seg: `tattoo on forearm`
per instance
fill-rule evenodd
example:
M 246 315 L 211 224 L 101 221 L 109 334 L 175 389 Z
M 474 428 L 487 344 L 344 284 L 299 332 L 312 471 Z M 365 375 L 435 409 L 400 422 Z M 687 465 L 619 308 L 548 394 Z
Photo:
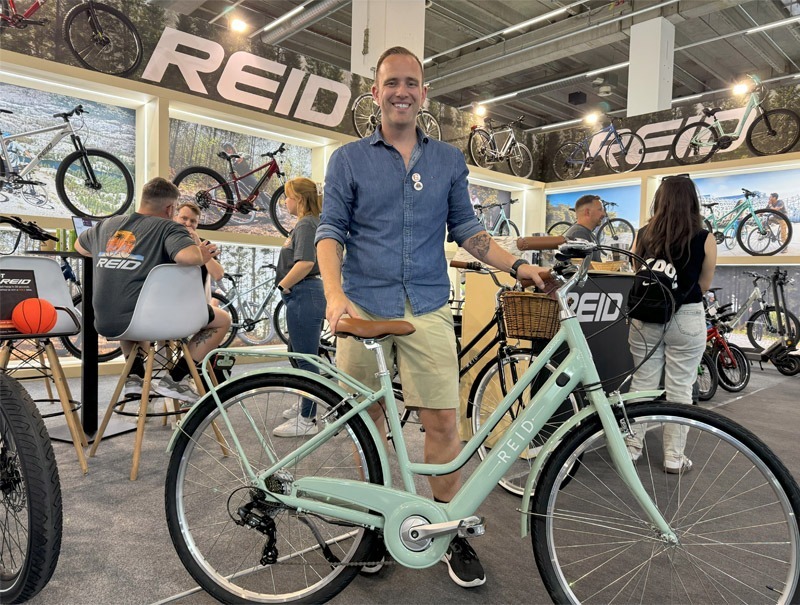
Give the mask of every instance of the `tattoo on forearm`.
M 344 250 L 343 245 L 337 242 L 336 247 L 336 251 L 337 257 L 340 263 L 343 262 L 343 258 Z
M 491 241 L 491 236 L 486 232 L 482 232 L 473 236 L 466 241 L 464 247 L 466 249 L 474 256 L 480 260 L 485 260 L 490 248 Z

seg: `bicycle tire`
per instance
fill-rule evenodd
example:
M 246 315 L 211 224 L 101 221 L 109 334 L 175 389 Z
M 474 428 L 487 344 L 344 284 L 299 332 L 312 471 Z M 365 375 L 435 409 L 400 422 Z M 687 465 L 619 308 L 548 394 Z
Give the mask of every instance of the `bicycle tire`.
M 351 111 L 351 116 L 354 128 L 360 138 L 364 138 L 371 135 L 375 130 L 380 121 L 380 110 L 379 106 L 375 104 L 371 93 L 364 93 L 358 97 L 354 102 Z
M 719 384 L 719 378 L 715 364 L 708 353 L 704 351 L 699 365 L 697 374 L 698 398 L 701 401 L 708 401 L 715 395 Z
M 537 356 L 532 349 L 512 349 L 487 363 L 478 373 L 471 388 L 467 406 L 467 415 L 474 435 L 481 429 L 506 394 L 533 362 Z M 500 486 L 510 493 L 521 496 L 535 459 L 541 447 L 564 420 L 578 411 L 581 403 L 574 392 L 562 405 L 560 409 L 531 441 L 499 482 Z M 502 435 L 509 425 L 513 422 L 549 376 L 556 368 L 548 363 L 522 398 L 513 404 L 496 426 L 495 435 Z M 487 456 L 494 437 L 490 435 L 478 449 L 478 453 L 482 461 Z
M 19 192 L 25 202 L 34 207 L 40 208 L 48 206 L 49 200 L 46 189 L 43 186 L 41 194 L 37 189 L 35 185 L 23 185 Z
M 134 189 L 133 179 L 125 164 L 115 156 L 105 151 L 97 149 L 85 149 L 85 156 L 83 151 L 76 151 L 66 156 L 59 166 L 55 178 L 56 190 L 61 201 L 73 214 L 83 217 L 101 219 L 126 213 L 133 201 Z M 88 165 L 97 181 L 96 187 L 90 184 L 84 161 L 88 161 Z
M 492 163 L 489 159 L 492 153 L 492 136 L 488 131 L 482 128 L 477 128 L 470 133 L 468 144 L 470 157 L 474 165 L 484 168 L 489 168 Z
M 625 219 L 619 218 L 615 218 L 604 221 L 598 233 L 598 243 L 602 245 L 615 247 L 624 250 L 631 250 L 635 236 L 636 231 L 632 224 Z
M 563 235 L 573 224 L 573 223 L 565 221 L 559 221 L 550 226 L 547 230 L 547 235 L 559 236 Z
M 243 324 L 238 333 L 239 338 L 245 343 L 249 345 L 258 346 L 266 344 L 272 341 L 275 337 L 275 329 L 272 312 L 266 307 L 262 315 L 255 319 L 256 312 L 260 309 L 261 304 L 250 304 L 240 299 L 240 309 L 243 315 L 246 313 L 252 317 L 242 317 Z M 248 329 L 247 323 L 252 323 L 252 328 Z
M 673 158 L 679 165 L 691 165 L 706 162 L 718 149 L 718 133 L 703 121 L 688 124 L 678 131 L 673 139 L 670 150 Z
M 780 337 L 777 332 L 776 306 L 770 305 L 764 309 L 760 309 L 751 315 L 746 322 L 746 331 L 748 339 L 753 348 L 759 351 L 770 348 Z M 800 320 L 791 312 L 785 309 L 784 322 L 784 329 L 793 346 L 797 344 L 800 333 Z
M 514 222 L 509 220 L 501 223 L 498 230 L 498 236 L 508 236 L 512 234 L 519 238 L 520 234 L 519 229 Z
M 417 125 L 427 137 L 441 140 L 441 127 L 438 121 L 430 111 L 426 110 L 421 110 L 418 114 L 416 120 Z
M 770 256 L 778 253 L 785 249 L 791 241 L 793 229 L 792 224 L 786 215 L 778 211 L 767 208 L 761 208 L 740 220 L 737 230 L 737 241 L 744 251 L 753 256 Z M 754 216 L 758 214 L 759 220 L 762 224 L 763 229 L 759 230 Z M 782 232 L 781 225 L 785 228 L 786 235 L 783 242 L 781 242 Z
M 773 363 L 778 371 L 782 374 L 788 376 L 793 376 L 800 373 L 800 357 L 787 355 L 781 359 L 772 359 Z
M 297 217 L 290 214 L 286 206 L 285 185 L 281 185 L 271 196 L 269 210 L 271 220 L 280 233 L 286 238 L 293 229 L 297 222 Z
M 585 168 L 587 155 L 586 150 L 583 145 L 572 142 L 564 144 L 556 150 L 553 159 L 552 166 L 554 173 L 558 179 L 563 181 L 575 179 L 581 175 Z
M 234 305 L 223 295 L 218 292 L 212 292 L 212 298 L 220 302 L 219 308 L 227 312 L 231 317 L 231 326 L 221 343 L 219 345 L 220 348 L 226 348 L 230 346 L 236 338 L 239 328 L 239 320 L 238 313 Z
M 746 134 L 745 141 L 750 151 L 757 156 L 780 154 L 790 151 L 800 140 L 800 117 L 793 111 L 783 108 L 767 110 L 754 120 Z
M 122 351 L 120 347 L 113 344 L 101 335 L 98 335 L 98 362 L 103 363 L 114 359 L 122 355 Z M 82 359 L 82 333 L 71 336 L 61 336 L 60 339 L 62 345 L 69 354 L 78 359 Z M 73 306 L 81 313 L 82 309 L 82 294 L 78 293 L 72 297 Z
M 750 363 L 742 350 L 736 345 L 732 343 L 727 343 L 731 356 L 727 355 L 721 346 L 715 347 L 711 357 L 718 376 L 720 386 L 725 390 L 731 392 L 739 392 L 743 390 L 749 382 L 751 375 L 751 368 Z
M 286 345 L 290 344 L 288 327 L 286 321 L 286 310 L 284 300 L 279 300 L 273 312 L 273 324 L 275 327 L 275 332 L 282 342 Z
M 14 378 L 0 372 L 0 486 L 0 533 L 0 603 L 21 603 L 33 598 L 48 583 L 54 572 L 60 555 L 63 523 L 62 498 L 58 469 L 48 432 L 39 412 L 27 391 Z
M 237 525 L 232 518 L 258 493 L 243 472 L 238 451 L 222 457 L 215 430 L 220 431 L 225 444 L 240 443 L 256 473 L 287 455 L 298 446 L 303 438 L 273 438 L 271 430 L 284 422 L 283 411 L 303 397 L 316 403 L 318 420 L 335 408 L 335 418 L 351 409 L 334 391 L 306 377 L 270 374 L 257 374 L 221 385 L 218 395 L 228 415 L 224 422 L 213 399 L 207 397 L 196 411 L 183 422 L 169 462 L 165 485 L 167 523 L 172 541 L 184 566 L 203 589 L 222 602 L 324 602 L 337 594 L 358 574 L 359 567 L 346 565 L 352 561 L 368 561 L 378 538 L 377 532 L 318 515 L 304 515 L 279 504 L 259 506 L 257 512 L 274 521 L 278 552 L 277 562 L 265 565 L 259 563 L 266 539 L 262 532 Z M 312 453 L 268 478 L 266 483 L 273 493 L 289 493 L 293 480 L 318 474 L 339 479 L 384 484 L 378 451 L 363 420 L 358 415 Z M 330 561 L 320 549 L 318 540 L 324 540 L 340 565 Z M 236 431 L 235 441 L 229 427 Z
M 173 180 L 180 192 L 179 202 L 190 201 L 195 203 L 201 208 L 201 215 L 198 225 L 198 229 L 217 230 L 224 226 L 230 221 L 234 208 L 233 193 L 230 186 L 221 175 L 212 169 L 201 166 L 190 166 L 178 173 Z M 220 197 L 221 192 L 225 199 Z
M 533 171 L 533 160 L 532 155 L 528 147 L 521 143 L 517 142 L 510 154 L 507 161 L 509 168 L 514 175 L 521 178 L 528 179 L 531 175 Z
M 786 467 L 755 434 L 719 414 L 694 406 L 649 402 L 626 405 L 630 425 L 647 430 L 636 470 L 648 495 L 678 536 L 678 545 L 670 546 L 661 541 L 648 518 L 633 499 L 609 456 L 605 435 L 597 415 L 592 416 L 567 435 L 545 465 L 531 503 L 533 553 L 544 584 L 554 603 L 673 603 L 734 601 L 796 603 L 798 598 L 797 552 L 800 547 L 800 490 Z M 691 471 L 683 474 L 665 474 L 661 441 L 665 424 L 681 431 L 687 426 L 685 455 L 694 461 Z M 569 473 L 576 475 L 573 481 L 564 482 Z M 614 411 L 622 426 L 621 410 Z
M 632 171 L 639 167 L 642 163 L 646 154 L 646 147 L 644 141 L 641 136 L 635 133 L 628 132 L 618 133 L 619 139 L 612 142 L 606 146 L 605 158 L 607 166 L 614 172 L 619 173 L 624 173 Z

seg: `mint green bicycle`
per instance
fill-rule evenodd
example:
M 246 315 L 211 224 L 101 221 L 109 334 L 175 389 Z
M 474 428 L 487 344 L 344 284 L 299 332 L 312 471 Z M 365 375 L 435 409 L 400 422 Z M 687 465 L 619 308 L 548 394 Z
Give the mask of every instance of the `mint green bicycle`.
M 302 356 L 325 371 L 322 376 L 289 367 L 269 367 L 228 380 L 199 400 L 180 424 L 170 444 L 171 456 L 166 481 L 166 513 L 170 534 L 181 561 L 200 586 L 220 601 L 243 603 L 326 602 L 345 588 L 363 566 L 379 560 L 384 546 L 394 561 L 411 568 L 426 568 L 439 562 L 454 534 L 480 536 L 485 530 L 477 509 L 509 470 L 523 462 L 529 469 L 520 508 L 522 536 L 532 530 L 533 554 L 547 589 L 555 602 L 767 602 L 796 603 L 800 598 L 800 489 L 786 468 L 758 438 L 734 422 L 698 407 L 652 402 L 659 392 L 605 393 L 577 318 L 570 308 L 569 295 L 587 276 L 589 258 L 577 269 L 565 260 L 552 269 L 564 284 L 557 294 L 558 332 L 505 394 L 493 400 L 494 409 L 451 464 L 429 464 L 410 461 L 380 341 L 389 336 L 398 338 L 414 329 L 406 322 L 339 321 L 339 336 L 356 337 L 375 354 L 381 389 L 373 391 L 317 356 Z M 484 444 L 486 455 L 449 504 L 439 504 L 415 491 L 414 475 L 444 475 L 463 467 Z M 303 397 L 317 404 L 318 434 L 295 438 L 273 438 L 272 429 L 284 421 L 282 412 Z M 687 474 L 666 474 L 662 454 L 662 427 L 677 424 L 687 432 L 685 454 L 695 461 Z M 531 441 L 575 389 L 582 391 L 586 405 L 559 426 L 533 455 Z M 387 451 L 366 409 L 383 398 L 394 443 L 401 484 L 394 486 Z M 625 441 L 633 427 L 645 431 L 643 450 L 635 463 Z M 531 387 L 563 345 L 570 351 L 535 392 Z M 560 247 L 565 258 L 590 255 L 596 245 L 576 241 Z M 268 351 L 218 350 L 222 355 L 278 357 Z

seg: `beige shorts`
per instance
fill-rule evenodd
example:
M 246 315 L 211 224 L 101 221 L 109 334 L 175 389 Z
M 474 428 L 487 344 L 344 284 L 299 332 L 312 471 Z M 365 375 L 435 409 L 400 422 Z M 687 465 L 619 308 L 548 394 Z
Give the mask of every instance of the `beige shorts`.
M 382 342 L 388 368 L 392 368 L 396 360 L 403 389 L 405 407 L 418 407 L 434 409 L 458 409 L 460 404 L 459 393 L 459 373 L 452 314 L 449 304 L 431 313 L 414 317 L 407 300 L 404 319 L 416 327 L 416 331 L 412 335 L 388 338 Z M 337 341 L 336 362 L 338 367 L 372 389 L 380 388 L 379 381 L 376 376 L 377 366 L 374 353 L 367 350 L 362 343 L 352 338 L 344 338 Z M 358 307 L 359 312 L 363 318 L 377 320 L 386 319 L 369 313 Z

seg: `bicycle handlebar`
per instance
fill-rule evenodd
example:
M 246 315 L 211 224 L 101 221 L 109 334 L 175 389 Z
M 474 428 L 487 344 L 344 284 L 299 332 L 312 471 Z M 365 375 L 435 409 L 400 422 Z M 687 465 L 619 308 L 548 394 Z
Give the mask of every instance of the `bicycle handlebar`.
M 272 159 L 274 159 L 275 155 L 282 154 L 285 150 L 285 143 L 281 143 L 279 147 L 279 148 L 272 152 L 267 152 L 261 155 L 261 157 L 268 157 Z
M 53 114 L 53 118 L 63 118 L 66 122 L 71 117 L 73 117 L 73 115 L 78 116 L 85 112 L 85 111 L 82 105 L 78 105 L 70 111 L 61 113 Z
M 485 126 L 491 129 L 499 129 L 509 127 L 516 125 L 520 125 L 521 126 L 525 116 L 521 115 L 516 119 L 504 124 L 500 124 L 494 125 L 492 118 L 485 118 L 484 122 Z
M 556 249 L 561 245 L 567 243 L 567 240 L 562 236 L 530 236 L 528 237 L 521 237 L 517 239 L 516 244 L 518 249 L 522 251 L 531 250 L 543 250 Z
M 29 236 L 31 238 L 38 241 L 58 241 L 58 238 L 49 233 L 40 227 L 33 221 L 26 222 L 15 216 L 0 216 L 0 223 L 6 223 Z

